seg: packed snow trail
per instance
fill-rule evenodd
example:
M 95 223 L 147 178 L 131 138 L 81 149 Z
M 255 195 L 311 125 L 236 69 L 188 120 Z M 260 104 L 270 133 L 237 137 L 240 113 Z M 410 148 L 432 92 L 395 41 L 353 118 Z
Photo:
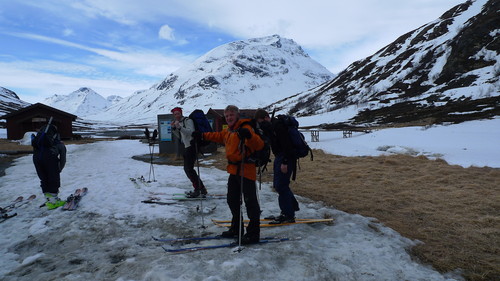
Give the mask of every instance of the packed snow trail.
M 152 192 L 171 194 L 183 192 L 192 188 L 181 166 L 155 165 L 157 182 L 138 188 L 129 180 L 148 173 L 151 164 L 131 159 L 133 155 L 148 154 L 148 146 L 136 140 L 120 140 L 68 146 L 67 164 L 61 175 L 61 198 L 66 198 L 78 187 L 88 187 L 89 191 L 77 210 L 70 212 L 37 208 L 44 196 L 38 196 L 34 203 L 23 206 L 17 210 L 18 215 L 0 225 L 0 280 L 251 280 L 265 280 L 272 276 L 274 280 L 455 280 L 459 277 L 440 274 L 430 267 L 416 262 L 406 251 L 415 243 L 372 219 L 339 211 L 300 197 L 301 209 L 297 214 L 297 218 L 334 218 L 334 224 L 305 224 L 261 229 L 261 237 L 303 237 L 299 241 L 247 247 L 239 253 L 233 253 L 229 247 L 171 256 L 162 249 L 164 243 L 152 240 L 151 236 L 166 238 L 211 235 L 219 235 L 224 229 L 208 223 L 206 229 L 201 229 L 201 210 L 208 219 L 230 217 L 230 212 L 224 200 L 204 200 L 202 211 L 198 201 L 181 201 L 173 205 L 141 204 Z M 0 181 L 0 206 L 8 205 L 15 195 L 30 194 L 41 192 L 31 156 L 17 158 Z M 210 193 L 225 194 L 227 172 L 212 168 L 200 168 L 201 175 Z M 263 216 L 279 214 L 276 193 L 272 192 L 269 184 L 265 183 L 259 193 Z M 188 242 L 184 247 L 196 247 L 198 242 Z

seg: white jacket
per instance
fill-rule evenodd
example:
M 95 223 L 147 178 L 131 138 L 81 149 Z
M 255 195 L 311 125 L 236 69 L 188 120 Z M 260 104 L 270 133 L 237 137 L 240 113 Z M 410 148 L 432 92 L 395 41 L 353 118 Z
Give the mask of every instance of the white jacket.
M 172 131 L 176 137 L 181 139 L 185 147 L 186 148 L 190 146 L 191 146 L 192 134 L 194 130 L 195 132 L 195 126 L 193 120 L 190 119 L 184 116 L 180 122 L 180 127 L 178 128 L 174 127 L 173 126 Z

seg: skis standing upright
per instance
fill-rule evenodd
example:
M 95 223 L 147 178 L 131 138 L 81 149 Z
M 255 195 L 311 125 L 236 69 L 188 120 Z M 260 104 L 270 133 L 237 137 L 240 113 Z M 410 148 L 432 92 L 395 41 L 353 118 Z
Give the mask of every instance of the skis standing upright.
M 152 182 L 156 182 L 154 170 L 153 160 L 154 152 L 154 146 L 158 135 L 158 131 L 155 129 L 151 138 L 148 128 L 146 128 L 144 133 L 148 142 L 150 154 L 150 167 L 148 181 L 146 182 L 150 183 L 151 181 L 151 174 L 153 174 L 153 178 Z

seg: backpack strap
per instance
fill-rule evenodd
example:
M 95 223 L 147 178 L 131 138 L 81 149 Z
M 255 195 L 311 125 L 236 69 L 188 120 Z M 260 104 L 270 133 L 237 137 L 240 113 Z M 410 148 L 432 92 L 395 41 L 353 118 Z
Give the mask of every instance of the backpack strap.
M 296 179 L 297 168 L 300 168 L 299 159 L 294 160 L 296 161 L 295 169 L 292 172 L 292 180 L 295 181 Z

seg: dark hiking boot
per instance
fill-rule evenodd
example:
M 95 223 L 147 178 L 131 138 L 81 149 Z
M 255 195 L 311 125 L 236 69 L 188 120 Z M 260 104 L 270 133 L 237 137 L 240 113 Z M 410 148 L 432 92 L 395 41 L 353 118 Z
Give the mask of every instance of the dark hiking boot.
M 291 223 L 295 223 L 295 218 L 293 217 L 288 217 L 284 215 L 280 215 L 274 219 L 274 221 L 268 223 L 270 224 L 274 224 Z
M 283 216 L 282 215 L 274 216 L 276 215 L 271 215 L 263 218 L 266 220 L 276 220 L 279 216 Z
M 206 189 L 204 194 L 203 191 L 198 189 L 197 189 L 196 190 L 186 193 L 186 197 L 189 198 L 205 198 L 206 196 Z
M 239 234 L 238 230 L 234 230 L 233 228 L 228 229 L 230 230 L 224 231 L 221 235 L 221 237 L 228 238 L 238 238 Z M 243 235 L 243 232 L 242 233 Z
M 260 235 L 258 234 L 254 234 L 250 235 L 247 233 L 242 237 L 241 242 L 242 245 L 253 244 L 258 243 L 260 240 Z

